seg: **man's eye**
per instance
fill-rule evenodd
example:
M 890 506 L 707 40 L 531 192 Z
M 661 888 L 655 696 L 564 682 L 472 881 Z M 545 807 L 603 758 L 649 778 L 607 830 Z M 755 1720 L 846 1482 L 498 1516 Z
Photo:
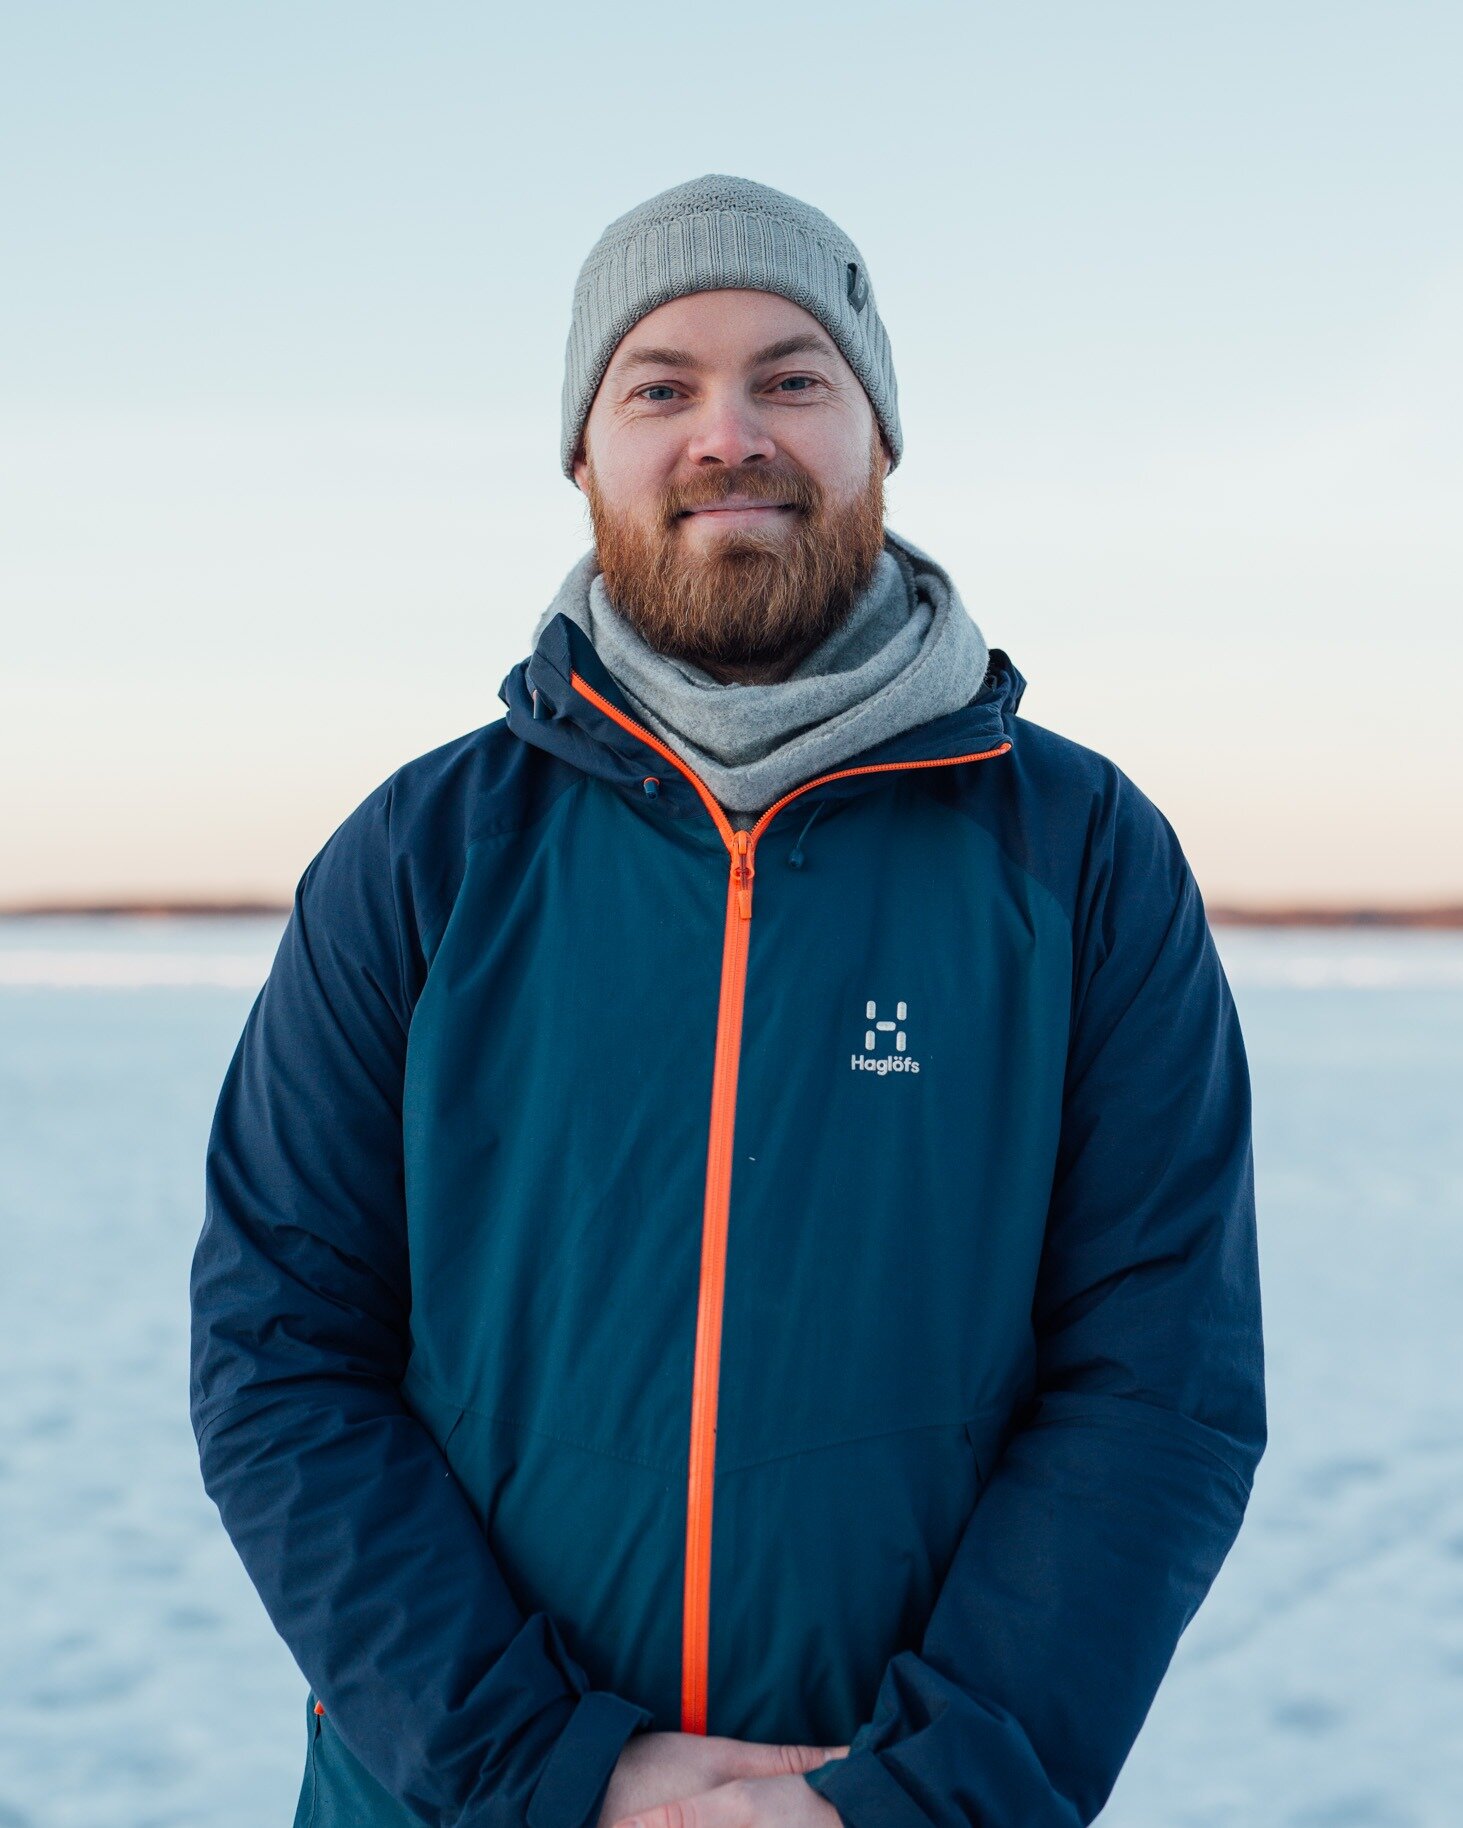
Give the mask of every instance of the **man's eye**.
M 642 395 L 647 397 L 658 391 L 662 396 L 674 396 L 674 389 L 667 384 L 650 384 L 640 390 Z
M 805 376 L 793 376 L 784 378 L 776 385 L 783 387 L 790 385 L 800 390 L 816 385 L 815 377 Z

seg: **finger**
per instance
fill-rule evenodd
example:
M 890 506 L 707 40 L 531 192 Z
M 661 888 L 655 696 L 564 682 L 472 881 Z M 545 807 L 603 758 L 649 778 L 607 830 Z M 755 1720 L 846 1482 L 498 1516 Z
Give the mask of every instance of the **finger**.
M 756 1762 L 751 1776 L 799 1775 L 818 1767 L 830 1759 L 843 1756 L 849 1748 L 830 1748 L 816 1745 L 763 1743 L 755 1746 Z
M 733 1828 L 733 1824 L 744 1820 L 744 1808 L 731 1793 L 744 1797 L 734 1782 L 684 1798 L 675 1799 L 649 1809 L 645 1809 L 611 1824 L 611 1828 Z

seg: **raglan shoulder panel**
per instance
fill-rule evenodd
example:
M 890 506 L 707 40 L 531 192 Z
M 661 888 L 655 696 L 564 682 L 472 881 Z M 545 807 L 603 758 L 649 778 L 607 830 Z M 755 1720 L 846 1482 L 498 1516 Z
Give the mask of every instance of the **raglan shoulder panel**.
M 571 767 L 518 741 L 501 718 L 404 762 L 377 784 L 332 832 L 304 870 L 297 893 L 308 895 L 321 928 L 356 958 L 360 969 L 372 971 L 403 1028 L 407 1026 L 460 887 L 470 846 L 481 836 L 529 828 L 581 777 Z
M 1156 948 L 1183 900 L 1203 905 L 1183 848 L 1169 819 L 1128 773 L 1105 754 L 1018 715 L 1010 719 L 1015 746 L 999 767 L 978 777 L 962 801 L 963 811 L 986 826 L 1009 859 L 1048 889 L 1066 914 L 1072 932 L 1074 1016 L 1092 976 L 1118 947 L 1142 949 L 1144 937 Z

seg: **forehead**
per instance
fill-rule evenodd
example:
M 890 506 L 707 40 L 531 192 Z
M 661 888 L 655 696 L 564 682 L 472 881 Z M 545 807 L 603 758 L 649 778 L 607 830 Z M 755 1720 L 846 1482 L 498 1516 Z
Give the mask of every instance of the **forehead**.
M 684 365 L 708 369 L 744 369 L 767 357 L 769 346 L 803 338 L 809 345 L 798 353 L 852 373 L 824 327 L 810 312 L 779 294 L 739 288 L 705 291 L 670 300 L 642 316 L 618 344 L 609 366 L 615 373 L 641 366 L 648 357 L 656 365 L 683 365 L 666 360 L 672 356 L 688 358 Z

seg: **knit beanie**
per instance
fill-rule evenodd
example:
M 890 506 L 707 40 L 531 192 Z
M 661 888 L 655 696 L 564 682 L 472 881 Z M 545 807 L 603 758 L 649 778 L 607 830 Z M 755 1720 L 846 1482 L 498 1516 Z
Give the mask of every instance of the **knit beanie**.
M 861 253 L 845 233 L 818 209 L 769 186 L 726 174 L 709 174 L 663 191 L 609 223 L 587 256 L 576 280 L 562 394 L 561 460 L 564 474 L 573 481 L 573 464 L 585 421 L 618 342 L 645 313 L 676 297 L 719 288 L 744 288 L 778 293 L 805 309 L 823 325 L 865 389 L 896 466 L 903 451 L 890 346 Z

